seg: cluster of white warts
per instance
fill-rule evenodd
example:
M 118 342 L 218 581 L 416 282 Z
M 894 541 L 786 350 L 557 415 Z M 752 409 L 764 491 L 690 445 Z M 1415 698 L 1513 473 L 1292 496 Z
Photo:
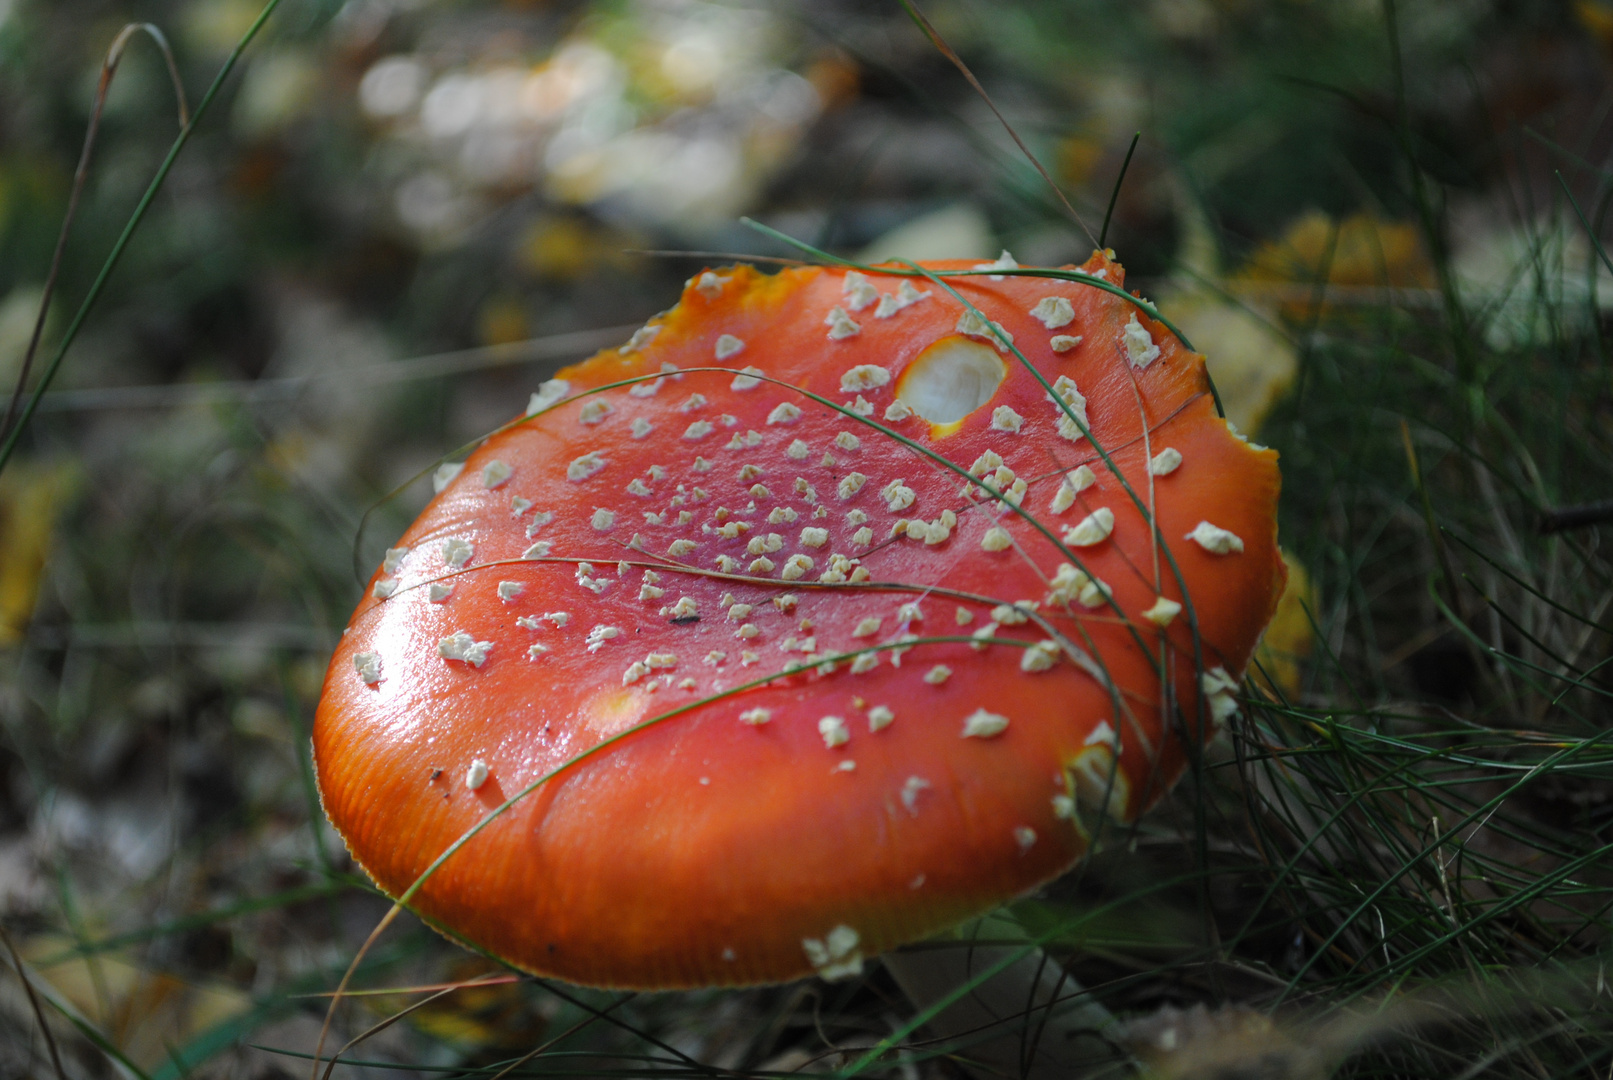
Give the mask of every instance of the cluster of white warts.
M 963 490 L 967 497 L 991 496 L 1018 506 L 1028 488 L 996 452 L 988 450 L 969 469 L 976 482 Z M 737 476 L 753 498 L 742 511 L 718 507 L 703 533 L 736 540 L 753 530 L 742 517 L 758 513 L 755 500 L 772 498 L 762 465 L 744 464 Z M 904 291 L 881 296 L 865 276 L 852 272 L 844 278 L 845 307 L 857 312 L 878 300 L 875 317 L 885 318 L 928 296 L 903 282 Z M 1110 587 L 1065 564 L 1054 576 L 1051 599 L 1097 607 L 1108 601 Z M 1094 547 L 1112 536 L 1116 518 L 1111 508 L 1100 506 L 1063 532 L 1063 542 L 1073 547 Z M 958 519 L 950 509 L 931 521 L 896 517 L 888 533 L 934 545 L 947 541 Z M 840 381 L 843 392 L 856 393 L 855 411 L 866 415 L 874 410 L 861 394 L 890 384 L 889 370 L 863 363 L 847 370 Z M 1087 404 L 1071 379 L 1061 375 L 1053 389 L 1070 411 L 1059 410 L 1060 434 L 1073 438 L 1084 436 Z M 682 507 L 708 499 L 705 489 L 679 484 L 667 511 L 641 511 L 647 524 L 692 524 L 693 512 Z M 758 533 L 746 542 L 749 575 L 770 575 L 786 540 L 782 533 Z M 439 656 L 481 667 L 494 647 L 461 631 L 440 640 Z M 1243 550 L 1241 538 L 1204 520 L 1186 536 L 1210 553 L 1223 555 Z M 1134 314 L 1123 331 L 1123 344 L 1133 366 L 1146 367 L 1160 352 Z M 1050 508 L 1063 514 L 1097 478 L 1085 464 L 1063 475 Z M 1073 307 L 1065 297 L 1048 296 L 1029 311 L 1051 331 L 1073 321 Z M 819 582 L 868 581 L 869 573 L 853 558 L 834 552 Z M 400 584 L 394 574 L 406 549 L 391 549 L 372 592 L 379 600 L 392 596 Z M 566 478 L 579 484 L 603 472 L 609 461 L 592 451 L 570 462 Z M 912 507 L 917 496 L 898 478 L 879 489 L 887 510 L 894 514 Z M 966 311 L 957 330 L 983 336 L 1004 349 L 1007 331 Z M 440 550 L 448 570 L 463 570 L 475 551 L 467 539 L 449 538 Z M 876 539 L 865 512 L 855 508 L 846 514 L 853 547 L 870 548 Z M 781 580 L 799 580 L 817 568 L 817 557 L 800 551 L 784 558 Z M 563 399 L 571 388 L 562 380 L 550 380 L 532 398 L 529 414 Z M 1167 446 L 1152 458 L 1149 471 L 1158 478 L 1172 474 L 1182 464 L 1181 452 Z M 1142 616 L 1163 628 L 1181 611 L 1181 604 L 1161 596 Z M 814 521 L 829 516 L 810 481 L 796 476 L 793 491 L 807 503 Z M 483 487 L 502 488 L 514 475 L 509 464 L 495 459 L 482 468 Z M 856 326 L 838 305 L 826 319 L 833 341 L 856 335 Z M 999 523 L 987 528 L 979 543 L 989 552 L 1013 547 L 1013 536 Z M 821 550 L 831 540 L 827 527 L 802 526 L 796 539 L 802 548 Z M 583 404 L 578 420 L 585 425 L 600 423 L 613 411 L 607 401 L 591 399 Z M 1024 419 L 1005 405 L 993 411 L 993 430 L 1020 433 Z M 837 495 L 842 501 L 856 497 L 869 478 L 854 470 L 838 481 Z M 577 572 L 578 584 L 599 595 L 611 582 L 583 562 Z M 634 396 L 651 397 L 668 378 L 679 378 L 673 365 L 663 365 L 664 376 L 630 388 Z M 633 682 L 664 664 L 654 653 L 629 667 L 623 683 Z M 768 424 L 792 424 L 801 416 L 800 408 L 785 402 L 773 409 Z M 802 514 L 781 504 L 767 514 L 768 525 L 793 525 Z M 707 272 L 694 285 L 707 297 L 718 296 L 727 279 Z M 762 383 L 758 369 L 747 367 L 736 375 L 731 388 L 749 391 Z M 366 653 L 358 673 L 368 684 L 380 681 L 380 657 Z M 618 512 L 600 507 L 589 520 L 596 532 L 614 529 Z M 620 633 L 613 627 L 595 627 L 587 646 L 592 653 Z M 428 582 L 428 601 L 445 602 L 453 593 L 452 581 Z M 833 439 L 836 449 L 849 454 L 861 448 L 860 437 L 844 430 Z M 668 546 L 667 555 L 681 559 L 697 549 L 697 541 L 679 537 Z M 731 437 L 729 449 L 753 449 L 763 441 L 758 431 Z M 639 330 L 621 351 L 630 352 L 653 340 L 660 326 Z M 743 349 L 743 341 L 723 334 L 714 348 L 726 358 Z M 498 581 L 499 598 L 510 603 L 524 591 L 519 581 Z M 664 591 L 646 570 L 639 599 L 658 599 Z M 525 559 L 547 558 L 553 544 L 539 539 L 523 552 Z M 721 572 L 739 572 L 743 561 L 725 553 L 714 558 Z M 811 454 L 805 442 L 794 438 L 785 454 L 798 462 Z M 539 510 L 529 518 L 528 539 L 555 516 Z M 628 494 L 649 498 L 655 492 L 641 477 L 627 485 Z M 695 421 L 684 435 L 698 440 L 715 428 L 709 421 Z M 691 414 L 707 404 L 702 394 L 692 394 L 678 409 Z M 520 617 L 520 625 L 535 630 L 540 618 L 565 620 L 565 613 Z M 530 500 L 514 495 L 510 509 L 518 519 L 533 507 Z M 1006 251 L 1000 260 L 975 269 L 1011 269 L 1016 265 Z M 697 455 L 693 471 L 709 473 L 716 463 Z M 736 635 L 747 641 L 760 635 L 754 624 L 745 624 Z M 865 653 L 852 666 L 867 671 L 878 662 Z M 665 479 L 666 469 L 654 465 L 646 474 L 652 482 Z M 1053 342 L 1057 351 L 1068 351 L 1080 338 Z M 534 659 L 550 650 L 533 644 L 527 654 Z M 642 551 L 645 539 L 636 533 L 628 546 Z M 898 400 L 886 411 L 887 419 L 905 409 Z M 996 627 L 989 624 L 975 633 L 989 637 Z M 721 416 L 724 426 L 738 426 L 736 418 Z M 1040 662 L 1034 649 L 1027 651 L 1027 662 Z M 822 464 L 837 463 L 828 453 Z
M 1017 505 L 1028 488 L 997 452 L 987 450 L 969 468 L 975 483 L 965 487 L 969 496 L 994 495 Z M 1110 587 L 1065 563 L 1055 572 L 1049 599 L 1097 607 L 1109 601 Z M 1111 537 L 1116 519 L 1109 507 L 1099 507 L 1065 531 L 1064 541 L 1074 547 L 1091 547 Z M 945 510 L 934 521 L 896 517 L 889 533 L 933 544 L 946 540 L 957 520 L 953 511 Z M 494 646 L 460 631 L 440 639 L 439 656 L 481 667 Z M 1222 555 L 1243 550 L 1241 538 L 1208 522 L 1202 522 L 1187 536 L 1209 552 Z M 1059 514 L 1073 505 L 1075 497 L 1097 481 L 1090 467 L 1081 466 L 1063 475 L 1052 505 Z M 835 552 L 819 580 L 829 583 L 867 581 L 870 575 L 856 560 Z M 779 553 L 786 542 L 782 534 L 772 532 L 751 537 L 746 549 L 758 558 L 749 567 L 753 574 L 774 568 L 768 553 Z M 444 540 L 439 551 L 448 570 L 464 570 L 474 554 L 474 545 L 461 537 Z M 881 497 L 892 514 L 911 507 L 916 495 L 899 479 L 882 488 Z M 751 527 L 720 506 L 713 517 L 724 524 L 706 529 L 724 538 L 740 538 Z M 612 582 L 585 561 L 576 565 L 576 583 L 599 596 Z M 1163 596 L 1142 616 L 1163 628 L 1182 610 L 1180 604 Z M 781 578 L 795 581 L 816 566 L 814 557 L 798 552 L 786 557 Z M 865 547 L 873 540 L 866 513 L 855 508 L 846 514 L 848 525 L 858 528 L 852 543 Z M 1012 538 L 1000 524 L 990 527 L 980 541 L 987 551 L 1001 551 L 1012 545 Z M 1154 457 L 1150 467 L 1156 475 L 1168 475 L 1180 465 L 1182 455 L 1170 447 Z M 797 540 L 804 548 L 821 549 L 830 541 L 827 528 L 804 526 Z M 665 592 L 655 571 L 645 570 L 638 598 L 648 601 L 661 599 Z M 695 600 L 682 596 L 675 604 L 662 607 L 659 613 L 674 619 L 696 617 Z M 594 652 L 621 633 L 617 628 L 601 626 L 590 632 L 587 651 Z M 634 682 L 661 666 L 654 654 L 629 668 L 623 684 Z M 525 589 L 519 581 L 501 580 L 495 585 L 501 601 L 515 602 Z M 361 654 L 366 658 L 358 673 L 369 684 L 380 680 L 380 660 L 373 654 Z M 435 581 L 428 584 L 428 601 L 443 602 L 453 593 L 453 582 Z M 568 616 L 564 612 L 518 618 L 523 627 L 537 630 L 540 618 L 563 626 Z M 854 472 L 840 482 L 841 498 L 854 497 L 864 485 L 862 474 Z M 501 462 L 492 462 L 484 471 L 494 487 L 506 482 L 512 471 Z M 394 575 L 408 549 L 390 549 L 383 563 L 384 574 Z M 373 591 L 378 598 L 390 597 L 398 587 L 396 576 L 379 578 Z M 677 540 L 670 546 L 668 554 L 681 557 L 696 549 L 693 541 Z M 796 490 L 810 505 L 817 502 L 811 483 L 797 477 Z M 526 559 L 548 556 L 551 544 L 540 540 L 525 551 Z M 776 507 L 769 516 L 770 523 L 796 519 L 793 508 Z M 754 623 L 744 623 L 735 635 L 746 642 L 761 635 Z M 720 570 L 737 571 L 738 559 L 718 555 Z M 519 518 L 532 504 L 517 495 L 511 509 Z M 759 466 L 745 465 L 740 479 L 753 479 L 764 474 Z M 878 662 L 862 655 L 852 669 L 868 670 Z M 533 660 L 550 650 L 541 644 L 527 649 Z M 539 513 L 532 519 L 537 526 L 552 520 L 553 514 Z M 995 629 L 989 625 L 978 632 L 987 636 Z M 618 578 L 626 572 L 627 563 L 618 566 Z
M 835 305 L 824 319 L 832 342 L 855 337 L 862 328 L 849 315 L 876 303 L 874 318 L 888 318 L 931 295 L 903 281 L 893 293 L 881 294 L 864 275 L 850 271 L 843 280 L 844 305 Z M 977 482 L 964 488 L 971 498 L 987 495 L 1018 505 L 1028 487 L 997 453 L 987 450 L 969 470 Z M 735 540 L 752 530 L 738 515 L 758 513 L 754 500 L 771 498 L 761 465 L 745 464 L 739 472 L 753 499 L 742 512 L 719 508 L 704 533 Z M 1100 606 L 1111 595 L 1108 586 L 1066 563 L 1054 576 L 1048 601 Z M 1061 375 L 1053 387 L 1058 434 L 1074 442 L 1087 434 L 1086 401 L 1073 380 Z M 858 364 L 844 372 L 841 391 L 856 395 L 851 411 L 870 416 L 875 407 L 862 396 L 890 384 L 890 372 L 876 365 Z M 1098 507 L 1063 533 L 1066 545 L 1092 547 L 1111 537 L 1116 519 L 1110 507 Z M 438 656 L 481 668 L 495 645 L 460 630 L 439 640 Z M 933 544 L 944 542 L 957 522 L 952 510 L 931 521 L 896 518 L 889 533 Z M 1161 352 L 1134 313 L 1122 331 L 1122 346 L 1133 368 L 1146 368 Z M 680 507 L 707 499 L 707 492 L 680 484 L 667 512 L 642 512 L 647 524 L 692 524 L 693 513 Z M 777 531 L 749 538 L 750 574 L 771 573 L 786 539 Z M 1242 551 L 1241 538 L 1204 520 L 1186 536 L 1214 555 Z M 1013 339 L 1006 329 L 966 309 L 955 328 L 958 333 L 983 338 L 1004 352 Z M 1050 506 L 1063 514 L 1097 478 L 1085 465 L 1065 473 Z M 1216 722 L 1235 709 L 1234 682 L 1219 668 L 1203 678 Z M 1069 299 L 1048 295 L 1028 311 L 1050 331 L 1074 321 Z M 1008 718 L 979 708 L 963 721 L 962 737 L 989 738 L 1006 731 Z M 973 637 L 988 641 L 1003 624 L 1023 623 L 1034 602 L 1000 606 Z M 624 670 L 623 686 L 678 664 L 675 654 L 651 652 Z M 391 596 L 400 585 L 394 575 L 408 549 L 389 549 L 373 593 L 380 600 Z M 1036 672 L 1052 667 L 1060 654 L 1056 642 L 1042 641 L 1024 649 L 1022 669 Z M 682 439 L 699 443 L 721 427 L 738 427 L 737 419 L 727 414 L 691 420 Z M 857 560 L 834 553 L 821 582 L 868 580 Z M 609 460 L 591 451 L 567 465 L 567 480 L 582 483 L 604 471 Z M 531 398 L 528 415 L 549 408 L 571 392 L 564 380 L 550 380 Z M 898 478 L 879 490 L 889 512 L 898 513 L 914 503 L 914 491 Z M 440 549 L 449 570 L 463 570 L 475 552 L 469 541 L 450 537 Z M 842 716 L 820 718 L 818 731 L 830 749 L 848 744 L 851 732 Z M 815 654 L 815 637 L 799 641 L 791 636 L 782 647 L 809 654 L 785 667 L 835 668 Z M 608 401 L 592 397 L 580 406 L 577 420 L 587 427 L 605 422 L 615 411 Z M 1021 434 L 1026 419 L 1007 405 L 993 409 L 991 430 Z M 865 513 L 854 509 L 846 515 L 854 546 L 867 548 L 875 541 Z M 1180 612 L 1182 605 L 1161 595 L 1143 617 L 1163 628 Z M 367 685 L 381 681 L 381 660 L 377 653 L 359 653 L 354 658 L 356 672 Z M 1182 454 L 1167 446 L 1152 458 L 1149 471 L 1157 478 L 1172 474 L 1182 463 Z M 514 476 L 509 464 L 495 460 L 482 467 L 482 483 L 488 491 L 501 487 Z M 783 580 L 798 580 L 817 566 L 814 557 L 799 552 L 784 559 Z M 632 397 L 653 397 L 670 378 L 681 378 L 674 365 L 662 364 L 663 376 L 630 387 Z M 996 523 L 980 539 L 985 551 L 1003 551 L 1014 545 L 1011 534 Z M 745 350 L 744 340 L 722 333 L 712 346 L 716 360 L 727 360 Z M 768 425 L 792 425 L 803 414 L 798 406 L 782 401 L 768 414 Z M 798 476 L 793 485 L 818 520 L 828 516 L 811 484 Z M 797 539 L 804 548 L 821 549 L 830 541 L 826 527 L 802 526 Z M 585 562 L 577 570 L 577 583 L 599 595 L 609 582 Z M 587 651 L 596 652 L 623 632 L 599 624 L 588 632 Z M 730 384 L 734 391 L 752 390 L 763 383 L 761 370 L 746 366 Z M 854 498 L 868 478 L 853 470 L 836 487 L 840 500 Z M 683 597 L 659 611 L 675 619 L 697 615 L 694 599 Z M 694 284 L 707 297 L 719 295 L 727 279 L 707 271 Z M 665 594 L 654 571 L 644 571 L 639 599 L 654 600 Z M 731 435 L 728 450 L 755 449 L 764 436 L 753 430 Z M 544 621 L 563 628 L 568 612 L 518 618 L 519 625 L 536 630 Z M 641 328 L 620 351 L 629 354 L 654 340 L 659 325 Z M 868 709 L 868 730 L 875 733 L 895 719 L 888 706 Z M 617 511 L 597 507 L 589 523 L 598 532 L 615 528 Z M 844 430 L 833 439 L 835 449 L 848 454 L 860 449 L 860 437 Z M 795 524 L 800 514 L 780 505 L 768 513 L 769 525 Z M 501 601 L 512 602 L 524 592 L 522 583 L 504 580 L 496 586 Z M 427 600 L 444 603 L 453 592 L 452 582 L 430 582 Z M 1081 344 L 1081 336 L 1053 335 L 1050 346 L 1061 355 Z M 850 665 L 856 674 L 878 666 L 878 652 L 863 652 Z M 767 709 L 755 708 L 740 713 L 741 721 L 758 727 L 771 719 Z M 473 791 L 485 781 L 488 767 L 478 758 L 466 778 Z M 885 420 L 900 423 L 913 413 L 898 400 L 885 410 Z M 910 810 L 926 781 L 912 776 L 902 798 Z M 784 453 L 795 462 L 809 458 L 811 449 L 795 438 Z M 829 966 L 841 963 L 844 950 L 831 947 L 827 940 L 817 943 Z M 456 477 L 462 466 L 449 465 L 434 477 L 439 492 Z M 698 413 L 708 402 L 696 392 L 678 407 L 685 414 Z M 691 539 L 672 542 L 667 554 L 681 558 L 698 547 Z M 742 621 L 735 636 L 748 643 L 761 635 L 755 623 Z M 642 478 L 633 479 L 626 492 L 641 499 L 655 494 Z M 655 428 L 641 416 L 632 420 L 631 435 L 642 440 Z M 523 553 L 526 558 L 548 557 L 552 544 L 538 540 Z M 528 539 L 554 516 L 540 510 L 529 519 Z M 951 671 L 937 664 L 923 678 L 933 686 L 943 683 Z M 864 619 L 852 636 L 865 637 L 877 631 L 880 619 Z M 725 603 L 730 619 L 744 620 L 752 605 Z M 533 507 L 530 501 L 514 495 L 510 507 L 517 518 Z M 1001 259 L 975 269 L 1011 269 L 1017 266 L 1005 251 Z M 740 561 L 724 554 L 716 559 L 723 572 L 737 572 Z M 1035 841 L 1033 830 L 1015 830 L 1022 851 Z M 904 628 L 918 612 L 911 603 L 899 614 Z M 710 472 L 715 463 L 697 456 L 694 472 Z M 550 650 L 539 643 L 527 649 L 534 660 Z M 906 649 L 899 644 L 889 652 L 896 667 Z M 741 651 L 741 664 L 758 662 L 755 652 Z M 705 662 L 721 665 L 726 654 L 713 651 Z M 853 772 L 856 762 L 846 758 L 835 770 Z M 652 466 L 650 480 L 663 480 L 666 470 Z M 642 550 L 643 538 L 635 532 L 631 546 Z M 960 626 L 973 616 L 960 606 Z M 696 680 L 685 678 L 679 685 L 694 690 Z M 839 463 L 826 451 L 821 465 Z

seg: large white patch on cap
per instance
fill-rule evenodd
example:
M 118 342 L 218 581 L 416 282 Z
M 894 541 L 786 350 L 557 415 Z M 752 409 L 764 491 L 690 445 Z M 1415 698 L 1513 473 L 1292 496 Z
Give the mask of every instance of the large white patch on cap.
M 1006 374 L 1006 366 L 996 351 L 988 345 L 961 337 L 947 337 L 929 346 L 906 369 L 899 384 L 897 397 L 910 409 L 934 424 L 954 423 L 989 402 Z

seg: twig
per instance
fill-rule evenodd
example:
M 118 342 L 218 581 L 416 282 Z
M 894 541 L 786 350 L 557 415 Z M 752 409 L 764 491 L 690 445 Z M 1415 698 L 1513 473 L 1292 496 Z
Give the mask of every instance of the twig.
M 535 337 L 517 342 L 436 353 L 345 368 L 328 368 L 304 374 L 253 380 L 164 383 L 54 391 L 46 395 L 37 410 L 45 413 L 102 410 L 161 408 L 206 404 L 256 404 L 291 401 L 310 389 L 334 380 L 361 380 L 370 387 L 585 356 L 601 348 L 619 343 L 640 324 L 635 323 Z
M 1613 499 L 1563 507 L 1547 508 L 1542 511 L 1538 524 L 1539 532 L 1547 535 L 1559 532 L 1613 521 Z
M 719 259 L 730 260 L 734 262 L 763 262 L 781 265 L 798 266 L 811 265 L 804 260 L 785 257 L 760 255 L 749 253 L 694 249 L 657 249 L 623 248 L 621 254 L 661 258 L 680 258 Z

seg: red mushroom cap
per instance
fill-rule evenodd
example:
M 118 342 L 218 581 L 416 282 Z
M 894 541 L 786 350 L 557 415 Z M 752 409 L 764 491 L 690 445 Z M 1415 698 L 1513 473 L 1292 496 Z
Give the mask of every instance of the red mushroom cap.
M 358 861 L 389 894 L 402 895 L 449 846 L 508 799 L 541 781 L 442 863 L 410 901 L 420 915 L 525 969 L 585 984 L 648 988 L 749 984 L 855 971 L 862 958 L 929 934 L 1032 888 L 1073 865 L 1100 819 L 1128 822 L 1168 790 L 1185 765 L 1182 730 L 1211 732 L 1237 706 L 1232 695 L 1285 580 L 1276 542 L 1277 454 L 1248 444 L 1217 417 L 1201 358 L 1126 299 L 1081 281 L 982 274 L 947 278 L 1091 426 L 1089 438 L 998 336 L 933 280 L 809 267 L 766 276 L 744 266 L 700 273 L 677 304 L 624 345 L 564 371 L 535 396 L 529 415 L 485 441 L 389 554 L 332 659 L 313 735 L 323 805 Z M 1100 252 L 1083 270 L 1119 286 L 1124 270 Z M 1139 505 L 1154 507 L 1158 541 Z

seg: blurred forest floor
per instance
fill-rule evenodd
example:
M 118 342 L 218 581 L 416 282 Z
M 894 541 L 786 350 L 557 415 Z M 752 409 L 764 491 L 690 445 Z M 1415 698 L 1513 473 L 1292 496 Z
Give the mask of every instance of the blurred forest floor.
M 431 496 L 424 471 L 516 413 L 555 367 L 623 339 L 715 258 L 676 251 L 792 255 L 737 221 L 744 214 L 839 255 L 990 258 L 1006 247 L 1023 265 L 1083 262 L 1092 248 L 969 85 L 894 3 L 665 0 L 283 0 L 183 152 L 0 478 L 0 918 L 39 987 L 69 1075 L 268 1079 L 306 1071 L 330 990 L 385 907 L 319 813 L 307 736 L 327 657 L 380 553 Z M 935 0 L 924 9 L 1094 229 L 1139 131 L 1107 238 L 1137 284 L 1205 351 L 1234 421 L 1283 453 L 1283 542 L 1298 572 L 1236 726 L 1161 811 L 1008 916 L 1034 934 L 1090 911 L 1084 931 L 1047 942 L 1129 1027 L 1131 1064 L 1164 1075 L 1602 1076 L 1613 1058 L 1606 990 L 1613 767 L 1608 748 L 1613 576 L 1596 522 L 1546 534 L 1543 513 L 1613 498 L 1613 266 L 1601 248 L 1613 177 L 1613 4 L 1602 0 L 1146 0 Z M 127 22 L 150 22 L 168 36 L 192 104 L 262 7 L 256 0 L 0 0 L 0 387 L 17 382 L 107 47 Z M 638 1075 L 835 1071 L 912 1014 L 877 967 L 855 982 L 633 998 L 521 1068 L 523 1074 Z M 494 976 L 422 1008 L 358 1046 L 342 1077 L 494 1072 L 618 998 L 505 976 L 415 924 L 388 933 L 339 1016 L 334 1046 L 447 981 Z M 114 83 L 31 386 L 177 132 L 174 95 L 157 49 L 135 38 Z M 0 1078 L 52 1075 L 46 1042 L 14 969 L 0 979 Z M 881 1075 L 962 1077 L 967 1049 L 915 1039 Z M 1156 889 L 1189 865 L 1209 884 Z

